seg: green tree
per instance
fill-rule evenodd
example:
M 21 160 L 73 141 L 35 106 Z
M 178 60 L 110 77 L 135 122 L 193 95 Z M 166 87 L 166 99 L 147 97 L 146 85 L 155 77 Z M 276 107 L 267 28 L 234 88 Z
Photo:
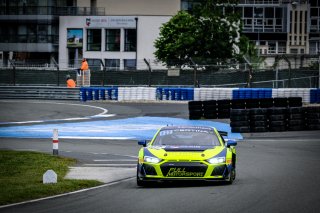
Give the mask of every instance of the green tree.
M 192 12 L 180 11 L 161 27 L 160 32 L 160 36 L 156 39 L 155 44 L 156 51 L 155 54 L 156 58 L 170 66 L 181 66 L 182 64 L 189 63 L 191 57 L 196 62 L 206 61 L 212 63 L 223 63 L 232 58 L 240 54 L 239 46 L 240 42 L 241 23 L 239 15 L 234 12 L 234 7 L 238 2 L 238 0 L 223 1 L 219 0 L 206 0 L 202 1 L 198 1 L 198 6 L 194 7 Z

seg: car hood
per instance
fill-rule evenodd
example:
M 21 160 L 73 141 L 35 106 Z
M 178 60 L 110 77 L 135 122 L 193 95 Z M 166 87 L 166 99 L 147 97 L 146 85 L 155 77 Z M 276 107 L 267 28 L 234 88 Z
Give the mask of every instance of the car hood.
M 153 146 L 155 147 L 150 147 L 146 148 L 151 154 L 161 159 L 168 160 L 203 160 L 208 159 L 221 154 L 224 152 L 225 148 L 224 146 L 214 146 L 216 147 L 208 146 Z

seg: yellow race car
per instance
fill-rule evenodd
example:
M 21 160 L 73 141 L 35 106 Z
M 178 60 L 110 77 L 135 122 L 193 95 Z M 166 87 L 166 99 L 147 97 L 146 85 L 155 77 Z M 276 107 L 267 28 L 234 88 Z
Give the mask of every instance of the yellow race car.
M 143 186 L 150 181 L 159 181 L 157 182 L 167 181 L 186 180 L 225 181 L 232 184 L 236 176 L 236 148 L 237 142 L 233 140 L 226 140 L 222 137 L 228 135 L 224 132 L 218 132 L 216 128 L 200 126 L 168 126 L 159 129 L 149 144 L 147 141 L 139 141 L 138 144 L 144 146 L 140 149 L 137 170 L 137 186 Z

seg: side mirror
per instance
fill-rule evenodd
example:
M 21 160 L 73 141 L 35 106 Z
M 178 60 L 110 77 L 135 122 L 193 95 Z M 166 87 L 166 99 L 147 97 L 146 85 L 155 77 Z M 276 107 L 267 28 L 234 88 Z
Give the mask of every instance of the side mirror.
M 141 146 L 146 147 L 147 141 L 145 140 L 140 140 L 142 141 L 138 141 L 138 145 L 143 145 Z
M 237 144 L 238 143 L 234 140 L 228 140 L 226 144 L 228 148 L 229 147 L 232 146 L 236 146 Z

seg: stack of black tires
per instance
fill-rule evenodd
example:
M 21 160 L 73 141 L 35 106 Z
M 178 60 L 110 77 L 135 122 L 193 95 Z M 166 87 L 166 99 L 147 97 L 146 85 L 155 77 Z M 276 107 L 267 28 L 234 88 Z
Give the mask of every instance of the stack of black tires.
M 210 100 L 206 101 L 203 101 L 203 115 L 205 119 L 217 119 L 217 115 L 218 111 L 217 110 L 217 101 L 215 100 Z
M 238 132 L 243 133 L 250 132 L 250 114 L 249 110 L 245 109 L 232 109 L 230 112 L 230 121 L 231 131 L 234 132 Z
M 272 108 L 267 108 L 268 120 L 268 125 L 269 131 L 274 132 L 286 131 L 287 129 L 287 108 L 277 107 L 279 108 L 276 107 Z
M 227 99 L 225 100 L 217 100 L 217 118 L 221 119 L 230 118 L 231 101 L 232 100 Z
M 188 104 L 189 114 L 189 118 L 190 120 L 201 119 L 203 116 L 203 105 L 202 101 L 189 101 Z
M 292 131 L 301 131 L 309 128 L 306 127 L 306 108 L 300 107 L 289 107 L 288 109 L 287 107 L 287 112 L 288 116 L 287 121 L 287 130 Z
M 305 108 L 306 114 L 306 128 L 310 130 L 320 130 L 320 108 L 319 106 L 317 107 L 307 107 Z
M 266 132 L 268 129 L 268 124 L 267 109 L 265 108 L 254 108 L 250 109 L 250 132 Z

